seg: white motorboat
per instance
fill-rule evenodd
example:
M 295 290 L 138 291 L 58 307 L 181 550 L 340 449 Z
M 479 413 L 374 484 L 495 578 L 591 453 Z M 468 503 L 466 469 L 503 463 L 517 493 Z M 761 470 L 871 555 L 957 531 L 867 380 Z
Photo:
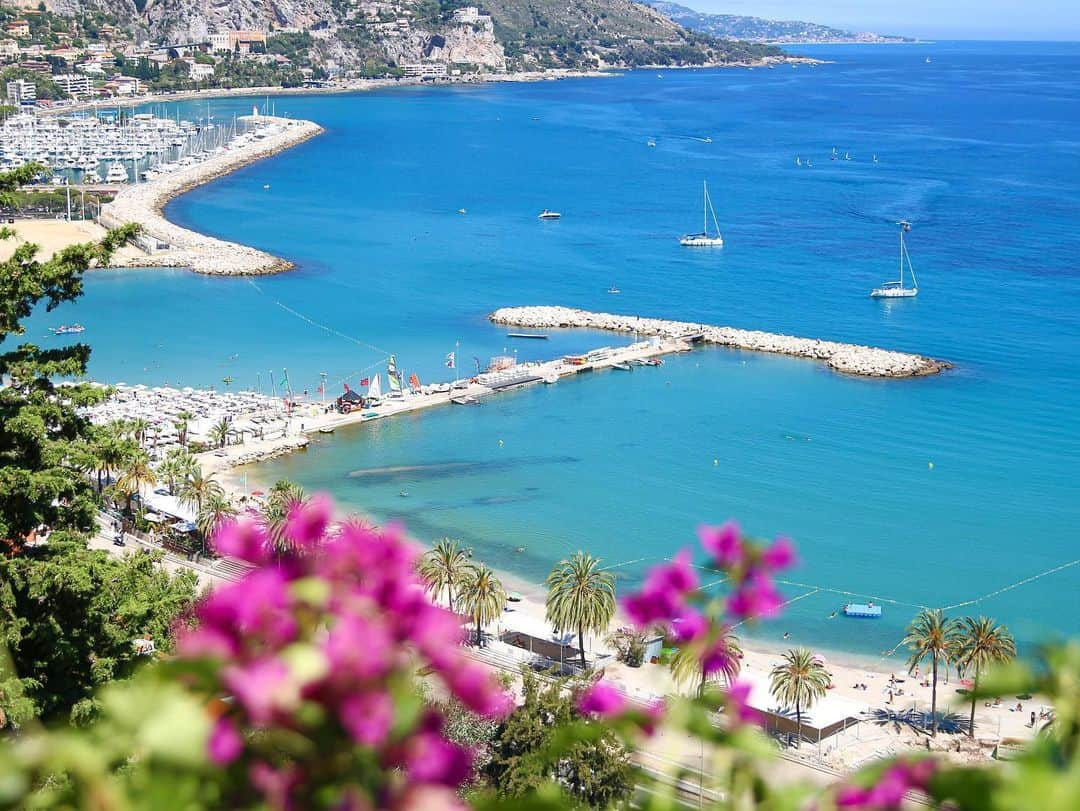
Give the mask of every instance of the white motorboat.
M 723 243 L 707 187 L 707 182 L 703 182 L 704 197 L 703 208 L 703 231 L 696 234 L 688 234 L 681 237 L 679 241 L 681 246 L 690 247 L 721 247 Z M 711 215 L 715 230 L 715 235 L 710 235 L 708 228 L 708 222 Z
M 561 218 L 561 213 L 547 209 L 544 209 L 539 215 L 539 219 L 544 220 L 557 220 Z
M 111 184 L 127 183 L 129 179 L 127 170 L 122 164 L 115 162 L 109 165 L 106 177 L 106 183 Z
M 915 297 L 918 293 L 917 282 L 905 244 L 904 234 L 910 231 L 911 226 L 908 221 L 903 220 L 898 223 L 900 227 L 899 256 L 899 277 L 897 281 L 886 282 L 879 287 L 872 290 L 871 297 L 876 298 L 906 298 Z M 912 287 L 906 287 L 904 271 L 905 261 L 911 277 Z

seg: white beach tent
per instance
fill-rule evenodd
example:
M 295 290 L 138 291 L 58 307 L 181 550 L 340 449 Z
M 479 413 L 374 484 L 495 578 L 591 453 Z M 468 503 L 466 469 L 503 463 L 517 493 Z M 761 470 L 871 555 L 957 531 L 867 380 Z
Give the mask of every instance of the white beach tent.
M 827 695 L 802 712 L 802 734 L 804 740 L 818 744 L 819 748 L 822 740 L 858 725 L 870 709 L 869 705 L 828 691 Z M 765 672 L 744 669 L 738 677 L 737 682 L 749 684 L 751 688 L 747 704 L 764 716 L 766 730 L 770 732 L 796 734 L 797 729 L 794 708 L 783 708 L 771 694 L 769 674 Z

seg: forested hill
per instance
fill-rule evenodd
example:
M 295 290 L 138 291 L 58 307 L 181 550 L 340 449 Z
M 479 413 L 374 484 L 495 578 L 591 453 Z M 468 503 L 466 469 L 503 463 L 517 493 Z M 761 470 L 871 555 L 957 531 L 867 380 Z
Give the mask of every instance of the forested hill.
M 751 16 L 703 13 L 667 0 L 643 0 L 649 5 L 671 20 L 692 31 L 703 33 L 719 38 L 761 43 L 880 42 L 903 42 L 912 40 L 902 37 L 865 32 L 855 32 L 809 22 L 797 21 L 780 21 Z

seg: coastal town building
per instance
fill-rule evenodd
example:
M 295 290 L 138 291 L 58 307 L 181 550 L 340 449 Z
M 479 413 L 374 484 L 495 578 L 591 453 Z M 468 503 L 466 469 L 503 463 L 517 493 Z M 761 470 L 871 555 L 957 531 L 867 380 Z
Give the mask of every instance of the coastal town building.
M 118 96 L 132 96 L 139 95 L 142 89 L 141 82 L 138 78 L 134 77 L 116 75 L 110 78 L 109 82 L 106 83 L 106 88 Z
M 184 59 L 188 66 L 190 78 L 195 81 L 202 81 L 213 78 L 215 72 L 213 65 L 206 64 L 198 62 L 193 59 Z
M 5 30 L 8 35 L 19 39 L 30 38 L 30 30 L 29 23 L 25 20 L 19 19 L 8 22 L 5 26 Z
M 0 58 L 10 59 L 19 55 L 19 47 L 17 41 L 9 38 L 0 39 Z
M 208 41 L 212 52 L 218 53 L 238 51 L 242 53 L 247 53 L 251 51 L 251 46 L 256 44 L 266 46 L 266 34 L 262 32 L 240 30 L 209 34 Z
M 19 66 L 22 70 L 46 76 L 51 75 L 51 66 L 49 62 L 42 60 L 31 60 L 27 59 L 20 62 Z
M 21 79 L 16 79 L 6 83 L 6 96 L 7 100 L 16 105 L 32 105 L 36 103 L 36 88 L 33 82 Z
M 421 63 L 419 64 L 406 64 L 401 66 L 404 76 L 408 78 L 419 78 L 423 80 L 433 80 L 447 77 L 447 65 L 444 63 Z
M 72 96 L 82 96 L 91 94 L 94 89 L 90 77 L 84 74 L 60 74 L 52 77 L 61 90 Z

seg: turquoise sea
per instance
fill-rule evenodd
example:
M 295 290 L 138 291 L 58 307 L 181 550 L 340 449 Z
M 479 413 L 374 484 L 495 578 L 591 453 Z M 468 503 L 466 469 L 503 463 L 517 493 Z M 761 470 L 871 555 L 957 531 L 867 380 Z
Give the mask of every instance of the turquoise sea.
M 538 582 L 561 555 L 582 547 L 617 565 L 627 587 L 652 563 L 693 542 L 697 524 L 735 518 L 756 535 L 791 534 L 803 555 L 787 614 L 754 634 L 871 656 L 896 644 L 915 606 L 963 604 L 1080 557 L 1080 231 L 1080 44 L 941 43 L 927 46 L 803 48 L 833 63 L 815 69 L 639 71 L 614 78 L 271 99 L 277 112 L 319 121 L 326 135 L 174 200 L 167 214 L 185 225 L 289 257 L 297 271 L 255 281 L 199 277 L 183 271 L 110 272 L 90 276 L 84 301 L 35 320 L 31 332 L 79 319 L 94 350 L 91 375 L 108 381 L 261 386 L 288 368 L 294 387 L 314 390 L 325 371 L 335 391 L 378 368 L 389 351 L 424 380 L 449 378 L 443 357 L 456 347 L 463 366 L 510 350 L 527 359 L 620 342 L 620 337 L 576 332 L 515 344 L 484 318 L 496 306 L 546 303 L 697 320 L 917 351 L 953 361 L 957 369 L 931 380 L 877 381 L 843 378 L 812 362 L 714 349 L 681 356 L 657 370 L 599 374 L 490 399 L 478 408 L 454 407 L 340 431 L 254 475 L 291 478 L 383 519 L 401 519 L 417 537 L 459 536 L 490 564 Z M 1080 633 L 1080 565 L 957 609 L 1007 621 L 1024 644 L 1054 633 Z M 912 220 L 909 248 L 921 284 L 919 299 L 888 304 L 868 299 L 869 289 L 895 274 L 896 220 Z M 699 226 L 701 180 L 708 179 L 726 244 L 714 252 L 680 250 L 676 237 Z M 846 598 L 816 586 L 892 600 L 881 622 L 828 619 Z M 188 107 L 183 114 L 225 120 L 265 100 L 231 99 Z M 536 220 L 545 206 L 563 211 L 560 223 Z

